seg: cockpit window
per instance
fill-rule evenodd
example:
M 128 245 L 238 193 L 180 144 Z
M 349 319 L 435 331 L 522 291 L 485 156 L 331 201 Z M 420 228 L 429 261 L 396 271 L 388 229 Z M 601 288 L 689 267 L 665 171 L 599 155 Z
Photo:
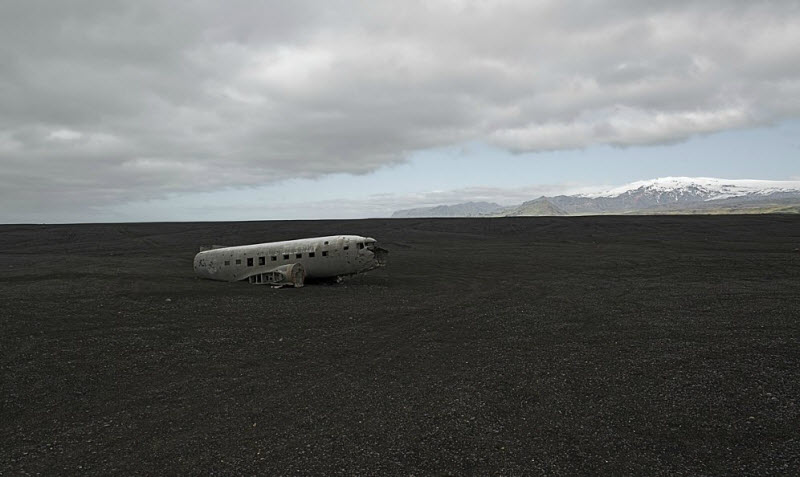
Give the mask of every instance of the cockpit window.
M 359 249 L 363 249 L 365 245 L 364 244 L 363 242 L 359 242 L 358 245 L 358 247 Z

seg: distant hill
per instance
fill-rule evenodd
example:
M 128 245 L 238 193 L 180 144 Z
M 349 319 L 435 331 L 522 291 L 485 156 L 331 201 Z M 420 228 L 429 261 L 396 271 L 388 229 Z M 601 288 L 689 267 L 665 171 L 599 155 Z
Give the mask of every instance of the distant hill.
M 468 202 L 454 205 L 443 205 L 432 207 L 410 209 L 398 210 L 392 214 L 392 218 L 397 218 L 424 217 L 428 218 L 433 217 L 474 217 L 494 213 L 504 208 L 497 203 L 481 202 Z
M 542 197 L 512 207 L 502 207 L 495 203 L 477 202 L 397 211 L 391 217 L 463 217 L 486 216 L 542 216 L 628 214 L 719 214 L 742 213 L 797 213 L 800 208 L 800 181 L 732 180 L 708 178 L 668 177 L 645 181 L 640 181 L 599 193 Z
M 559 216 L 568 215 L 567 212 L 553 204 L 551 200 L 545 197 L 540 197 L 540 198 L 525 202 L 522 204 L 513 208 L 504 210 L 502 213 L 497 215 L 510 217 L 511 216 Z

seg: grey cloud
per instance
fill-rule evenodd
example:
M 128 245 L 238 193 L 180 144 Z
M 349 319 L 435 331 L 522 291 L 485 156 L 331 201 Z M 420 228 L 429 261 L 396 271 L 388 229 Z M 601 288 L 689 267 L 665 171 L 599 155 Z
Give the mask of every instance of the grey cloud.
M 411 151 L 469 141 L 488 141 L 518 152 L 584 147 L 594 144 L 630 145 L 678 141 L 694 135 L 798 117 L 800 104 L 800 10 L 795 2 L 644 2 L 640 1 L 578 2 L 543 1 L 453 2 L 162 2 L 144 1 L 2 2 L 0 14 L 0 222 L 48 207 L 56 211 L 161 197 L 166 194 L 261 184 L 297 177 L 313 177 L 336 172 L 363 173 L 403 160 Z

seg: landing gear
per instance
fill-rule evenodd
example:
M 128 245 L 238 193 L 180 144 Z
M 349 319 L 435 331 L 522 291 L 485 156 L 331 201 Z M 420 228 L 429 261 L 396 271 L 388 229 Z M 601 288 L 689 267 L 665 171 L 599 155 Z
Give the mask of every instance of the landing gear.
M 267 272 L 253 274 L 247 278 L 249 283 L 259 285 L 269 285 L 278 288 L 288 286 L 299 288 L 304 286 L 305 280 L 305 271 L 303 266 L 299 263 L 294 263 L 281 266 Z

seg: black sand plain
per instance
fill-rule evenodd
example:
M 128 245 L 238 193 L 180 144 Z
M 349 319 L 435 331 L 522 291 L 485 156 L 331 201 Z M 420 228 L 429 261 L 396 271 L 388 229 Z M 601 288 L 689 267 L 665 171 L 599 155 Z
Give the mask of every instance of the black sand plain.
M 497 474 L 510 475 L 793 475 L 800 464 L 800 216 L 774 215 L 391 220 L 0 226 L 0 290 L 2 389 L 0 474 L 429 475 Z M 340 233 L 374 236 L 391 252 L 387 268 L 339 284 L 283 289 L 194 279 L 191 260 L 199 244 L 243 244 Z

